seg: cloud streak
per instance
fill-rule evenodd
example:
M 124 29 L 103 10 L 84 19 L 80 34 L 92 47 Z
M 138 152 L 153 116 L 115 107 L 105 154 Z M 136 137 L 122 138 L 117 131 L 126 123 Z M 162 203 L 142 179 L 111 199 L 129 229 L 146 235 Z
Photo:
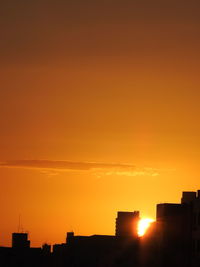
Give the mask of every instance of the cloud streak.
M 130 169 L 135 168 L 135 166 L 130 164 L 126 164 L 108 163 L 88 162 L 73 162 L 75 161 L 53 160 L 10 160 L 8 161 L 0 162 L 0 167 L 13 167 L 30 168 L 49 169 L 53 169 L 60 170 L 58 169 L 69 170 L 82 170 L 103 169 L 111 169 L 115 168 L 122 169 Z
M 150 176 L 154 177 L 159 175 L 159 170 L 154 168 L 139 168 L 132 164 L 109 163 L 89 162 L 73 161 L 57 160 L 9 160 L 0 162 L 0 168 L 22 168 L 37 169 L 45 173 L 49 170 L 50 171 L 89 171 L 93 172 L 96 176 L 100 177 L 105 176 L 114 176 L 112 175 L 121 176 L 133 176 L 131 177 L 140 176 Z

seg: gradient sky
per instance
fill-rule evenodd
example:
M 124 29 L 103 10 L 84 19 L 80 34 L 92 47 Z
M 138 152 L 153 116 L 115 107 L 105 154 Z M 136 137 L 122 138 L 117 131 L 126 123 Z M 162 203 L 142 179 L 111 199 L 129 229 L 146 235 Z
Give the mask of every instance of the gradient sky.
M 179 202 L 183 190 L 200 190 L 199 173 L 200 149 L 200 126 L 199 122 L 200 106 L 200 79 L 199 75 L 200 63 L 200 2 L 193 0 L 187 1 L 169 0 L 165 1 L 133 0 L 114 1 L 68 0 L 44 1 L 2 0 L 0 4 L 0 72 L 0 198 L 1 202 L 0 245 L 10 245 L 11 233 L 17 231 L 19 214 L 21 214 L 23 229 L 29 231 L 32 245 L 39 246 L 44 242 L 55 243 L 64 242 L 66 232 L 74 230 L 76 234 L 88 235 L 95 234 L 114 234 L 114 220 L 118 210 L 140 210 L 142 216 L 155 218 L 155 204 L 162 202 Z

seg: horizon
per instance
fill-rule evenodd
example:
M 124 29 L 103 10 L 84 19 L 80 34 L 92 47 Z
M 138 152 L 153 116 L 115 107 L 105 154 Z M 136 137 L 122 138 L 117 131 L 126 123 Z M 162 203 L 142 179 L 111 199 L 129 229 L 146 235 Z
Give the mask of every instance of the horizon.
M 69 233 L 73 232 L 75 235 L 76 236 L 93 236 L 97 235 L 108 236 L 115 236 L 116 234 L 117 233 L 110 235 L 112 234 L 107 234 L 91 233 L 87 235 L 81 235 L 74 232 L 73 230 L 65 232 L 65 236 L 64 241 L 61 242 L 61 241 L 53 243 L 49 243 L 45 241 L 44 241 L 39 245 L 38 243 L 37 246 L 32 246 L 32 243 L 30 237 L 30 233 L 28 230 L 24 230 L 22 222 L 22 218 L 21 214 L 19 215 L 17 231 L 12 231 L 14 232 L 10 233 L 10 240 L 9 244 L 4 245 L 0 244 L 0 247 L 11 247 L 11 241 L 12 243 L 11 235 L 15 233 L 22 233 L 28 234 L 28 237 L 30 241 L 31 247 L 42 247 L 42 245 L 47 244 L 52 246 L 57 244 L 61 244 L 66 242 L 66 237 L 68 232 Z M 139 212 L 139 220 L 137 224 L 137 234 L 138 238 L 142 238 L 148 231 L 148 229 L 152 223 L 157 222 L 157 220 L 155 217 L 154 219 L 152 218 L 141 216 L 141 215 L 140 211 L 121 210 L 116 212 L 119 213 L 130 213 Z M 200 190 L 195 190 L 197 191 L 184 191 L 182 192 L 182 196 L 183 198 L 183 193 L 187 192 L 191 192 L 196 194 L 196 197 L 199 197 L 199 192 Z M 156 208 L 158 204 L 172 204 L 170 205 L 177 204 L 181 204 L 181 201 L 178 202 L 180 203 L 174 203 L 164 202 L 166 203 L 161 202 L 156 204 Z

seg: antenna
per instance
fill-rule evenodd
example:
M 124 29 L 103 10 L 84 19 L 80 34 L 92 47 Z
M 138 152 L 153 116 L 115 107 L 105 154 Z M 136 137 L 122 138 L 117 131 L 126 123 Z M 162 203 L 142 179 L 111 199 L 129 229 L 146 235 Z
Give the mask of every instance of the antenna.
M 24 231 L 23 226 L 21 220 L 22 222 L 21 215 L 22 214 L 19 214 L 18 227 L 18 233 L 21 233 L 19 232 L 23 233 Z
M 18 234 L 20 232 L 21 222 L 21 214 L 19 214 L 18 227 Z

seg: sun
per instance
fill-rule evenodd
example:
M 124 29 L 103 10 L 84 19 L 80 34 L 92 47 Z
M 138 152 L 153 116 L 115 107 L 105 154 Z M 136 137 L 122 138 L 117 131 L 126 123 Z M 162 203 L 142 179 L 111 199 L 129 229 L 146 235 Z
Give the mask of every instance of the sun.
M 141 236 L 139 237 L 143 236 L 148 228 L 154 220 L 150 218 L 143 218 L 139 220 L 138 227 L 138 236 Z

